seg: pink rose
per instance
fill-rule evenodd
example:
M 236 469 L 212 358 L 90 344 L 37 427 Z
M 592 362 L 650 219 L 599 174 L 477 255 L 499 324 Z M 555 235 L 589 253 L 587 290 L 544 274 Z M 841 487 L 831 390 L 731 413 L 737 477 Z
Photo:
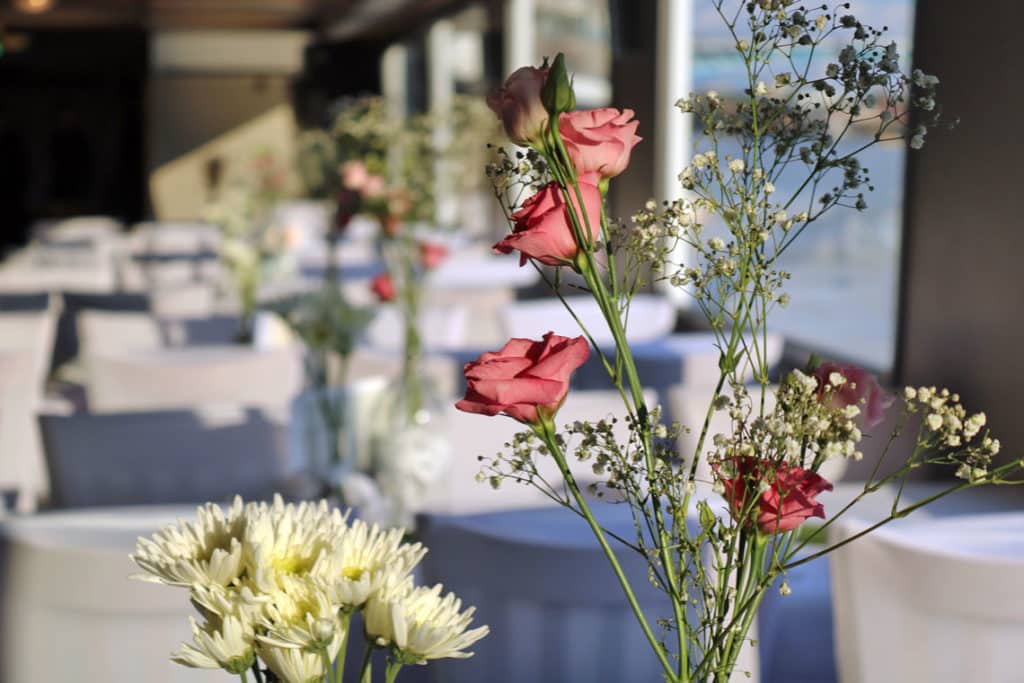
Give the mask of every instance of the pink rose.
M 632 119 L 635 112 L 629 109 L 620 111 L 611 107 L 601 109 L 577 111 L 560 114 L 559 129 L 566 149 L 579 174 L 597 172 L 604 178 L 612 178 L 622 173 L 628 165 L 632 148 L 642 139 L 635 135 L 639 122 Z
M 824 361 L 817 369 L 814 374 L 819 383 L 819 398 L 823 395 L 825 386 L 829 384 L 831 373 L 839 373 L 846 381 L 837 387 L 833 387 L 831 405 L 836 408 L 844 408 L 852 405 L 860 408 L 863 418 L 863 427 L 869 430 L 884 420 L 884 413 L 894 401 L 893 397 L 882 389 L 875 376 L 856 366 Z
M 731 461 L 736 469 L 735 477 L 721 479 L 725 489 L 725 496 L 735 517 L 752 514 L 754 522 L 762 534 L 772 534 L 790 531 L 798 527 L 809 517 L 825 518 L 824 506 L 814 499 L 820 492 L 833 490 L 833 485 L 813 471 L 752 457 L 739 457 Z M 759 496 L 752 510 L 748 492 L 753 491 L 757 496 L 763 480 L 768 486 Z
M 548 74 L 548 68 L 522 67 L 511 74 L 505 82 L 504 86 L 487 98 L 487 104 L 502 122 L 507 135 L 511 141 L 520 144 L 528 144 L 536 140 L 542 135 L 548 124 L 548 114 L 541 101 L 540 95 Z
M 362 191 L 369 177 L 368 171 L 364 162 L 357 160 L 350 160 L 342 164 L 340 168 L 340 173 L 343 185 L 345 188 L 356 191 Z
M 374 199 L 383 196 L 386 188 L 386 182 L 384 178 L 377 174 L 368 174 L 361 189 L 363 197 Z
M 524 265 L 529 257 L 547 265 L 557 266 L 570 264 L 579 250 L 572 229 L 572 225 L 560 186 L 555 182 L 551 182 L 524 202 L 523 207 L 510 216 L 514 222 L 513 232 L 492 247 L 496 253 L 509 253 L 517 249 L 521 254 L 520 264 Z M 601 227 L 602 196 L 596 184 L 596 174 L 580 178 L 579 185 L 589 223 L 591 239 L 599 239 Z M 569 192 L 577 215 L 583 221 L 574 192 L 570 187 Z M 586 230 L 586 223 L 581 227 Z
M 388 273 L 382 273 L 374 277 L 371 283 L 371 291 L 377 296 L 380 301 L 385 302 L 392 301 L 395 297 L 396 292 L 391 278 Z
M 448 250 L 446 246 L 440 243 L 422 242 L 418 245 L 420 257 L 423 267 L 429 270 L 437 267 L 447 258 Z
M 568 338 L 549 333 L 544 335 L 543 341 L 515 338 L 509 341 L 500 351 L 483 353 L 477 361 L 467 363 L 464 368 L 467 385 L 466 396 L 455 405 L 460 411 L 489 415 L 504 414 L 524 423 L 535 424 L 541 419 L 553 417 L 567 396 L 571 373 L 585 362 L 589 355 L 589 347 L 585 337 Z

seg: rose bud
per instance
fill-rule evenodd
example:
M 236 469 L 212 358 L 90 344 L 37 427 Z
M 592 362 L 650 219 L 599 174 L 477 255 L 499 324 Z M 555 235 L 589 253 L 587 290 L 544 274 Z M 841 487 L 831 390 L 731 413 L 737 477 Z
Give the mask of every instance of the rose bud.
M 437 267 L 447 258 L 448 250 L 444 244 L 427 242 L 421 242 L 418 246 L 421 262 L 424 268 L 429 270 Z
M 371 280 L 371 290 L 381 302 L 388 302 L 393 300 L 396 294 L 393 282 L 389 274 L 385 272 L 378 275 Z
M 541 139 L 548 125 L 548 114 L 541 100 L 540 94 L 548 75 L 548 68 L 521 67 L 510 75 L 503 86 L 487 98 L 487 104 L 502 122 L 506 133 L 510 140 L 518 144 L 529 145 Z
M 340 168 L 340 172 L 342 183 L 345 188 L 359 192 L 362 191 L 369 177 L 368 171 L 364 162 L 357 160 L 351 160 L 342 164 Z

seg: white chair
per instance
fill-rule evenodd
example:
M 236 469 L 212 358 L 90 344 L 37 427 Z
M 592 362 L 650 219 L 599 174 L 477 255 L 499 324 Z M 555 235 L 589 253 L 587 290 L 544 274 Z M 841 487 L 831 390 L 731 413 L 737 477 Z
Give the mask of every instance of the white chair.
M 56 307 L 52 300 L 46 310 L 31 312 L 0 313 L 0 411 L 0 487 L 18 490 L 18 505 L 22 511 L 34 509 L 36 499 L 46 495 L 46 475 L 42 447 L 34 415 L 43 400 L 45 386 L 48 375 L 56 325 Z
M 557 298 L 547 298 L 539 300 L 520 301 L 510 305 L 504 309 L 503 321 L 507 337 L 539 339 L 544 333 L 551 331 L 564 336 L 577 336 L 582 334 L 577 323 Z M 671 332 L 676 323 L 676 308 L 667 298 L 653 295 L 637 295 L 632 300 L 627 329 L 627 337 L 631 343 L 642 343 L 662 338 Z M 566 298 L 576 315 L 587 328 L 598 345 L 610 348 L 613 343 L 612 336 L 596 302 L 589 297 L 575 296 Z
M 51 503 L 54 508 L 123 505 L 137 505 L 230 500 L 236 494 L 246 497 L 267 497 L 287 486 L 294 479 L 288 456 L 284 411 L 269 411 L 222 404 L 199 407 L 192 410 L 139 412 L 103 414 L 41 415 L 39 419 L 46 450 L 51 482 Z
M 216 291 L 211 283 L 192 281 L 183 281 L 173 285 L 168 284 L 151 288 L 149 294 L 152 310 L 155 316 L 162 319 L 204 318 L 212 316 L 216 311 Z
M 430 351 L 465 348 L 468 312 L 465 308 L 454 306 L 423 306 L 420 311 L 418 329 L 424 350 Z M 367 329 L 365 340 L 370 347 L 392 352 L 402 350 L 404 341 L 404 320 L 400 311 L 394 305 L 380 306 L 376 316 Z
M 298 353 L 291 349 L 260 351 L 248 347 L 224 345 L 218 346 L 94 353 L 84 360 L 87 379 L 87 396 L 90 409 L 95 412 L 110 412 L 170 409 L 214 403 L 240 404 L 262 406 L 286 406 L 301 388 L 303 381 L 302 363 Z
M 123 351 L 155 350 L 162 347 L 162 343 L 159 325 L 152 315 L 146 312 L 86 310 L 77 315 L 77 331 L 79 343 L 79 353 L 82 358 L 89 358 L 95 355 L 110 354 Z
M 504 450 L 504 444 L 511 441 L 515 434 L 528 428 L 505 415 L 490 417 L 458 411 L 453 404 L 445 416 L 455 451 L 452 467 L 444 485 L 436 489 L 426 505 L 427 512 L 443 514 L 473 514 L 498 510 L 535 507 L 551 504 L 551 500 L 531 486 L 505 480 L 496 491 L 486 482 L 476 481 L 482 465 L 479 455 L 489 460 Z M 628 437 L 623 418 L 625 410 L 619 393 L 611 391 L 574 391 L 569 394 L 556 419 L 559 429 L 577 420 L 595 421 L 611 416 L 620 418 L 615 431 L 621 444 Z M 577 461 L 569 454 L 569 465 L 578 482 L 587 483 L 597 479 L 593 472 L 593 463 Z M 547 481 L 557 486 L 563 481 L 560 473 L 552 458 L 542 456 L 538 462 L 538 469 Z M 648 405 L 656 404 L 656 394 L 646 391 Z
M 472 517 L 425 516 L 420 526 L 420 538 L 430 550 L 422 564 L 425 584 L 440 582 L 476 609 L 473 625 L 488 624 L 492 634 L 473 645 L 474 656 L 465 660 L 437 660 L 427 669 L 428 680 L 449 683 L 477 682 L 588 683 L 594 681 L 661 681 L 661 668 L 627 604 L 615 576 L 584 521 L 566 509 L 543 509 Z M 639 602 L 651 619 L 668 609 L 665 596 L 649 584 L 645 560 L 625 549 L 618 555 Z M 600 506 L 615 519 L 601 520 L 627 538 L 634 532 L 625 506 Z
M 150 534 L 181 516 L 193 516 L 195 511 L 185 508 L 50 514 L 6 519 L 0 527 L 4 570 L 0 608 L 0 678 L 7 683 L 31 683 L 43 681 L 78 681 L 82 683 L 102 683 L 118 680 L 143 680 L 153 683 L 212 682 L 223 679 L 223 672 L 191 669 L 170 662 L 170 655 L 183 642 L 192 641 L 187 617 L 195 614 L 184 590 L 129 579 L 138 569 L 129 558 L 138 536 Z
M 1024 571 L 1024 515 L 1014 513 L 1002 515 L 984 515 L 915 521 L 913 517 L 853 541 L 831 555 L 835 639 L 841 683 L 865 683 L 877 681 L 975 683 L 1019 683 L 1024 680 L 1019 651 L 1024 638 L 1024 597 L 1019 584 Z M 834 525 L 832 542 L 848 538 L 869 524 L 863 520 L 845 519 Z

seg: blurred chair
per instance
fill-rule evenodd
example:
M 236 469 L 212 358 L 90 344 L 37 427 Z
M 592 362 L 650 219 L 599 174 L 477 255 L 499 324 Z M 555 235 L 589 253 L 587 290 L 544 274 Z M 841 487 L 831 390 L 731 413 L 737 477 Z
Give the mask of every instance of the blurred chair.
M 131 293 L 101 294 L 65 291 L 61 296 L 62 304 L 60 316 L 58 320 L 56 336 L 50 368 L 54 370 L 77 357 L 79 353 L 79 346 L 77 317 L 82 311 L 91 310 L 115 312 L 148 312 L 150 308 L 149 298 L 145 294 Z
M 292 349 L 260 351 L 246 346 L 216 346 L 95 353 L 85 359 L 87 397 L 90 411 L 101 412 L 172 409 L 214 403 L 226 403 L 262 406 L 286 406 L 302 387 L 303 373 L 299 353 Z
M 183 281 L 173 285 L 164 285 L 151 288 L 149 294 L 153 313 L 157 318 L 174 320 L 181 319 L 200 319 L 212 316 L 216 309 L 216 292 L 214 287 L 211 283 L 192 281 Z
M 420 311 L 418 329 L 423 349 L 429 351 L 464 347 L 466 339 L 467 317 L 466 309 L 455 306 L 424 306 Z M 377 315 L 368 327 L 365 337 L 367 344 L 372 347 L 387 351 L 397 351 L 403 348 L 404 338 L 404 320 L 402 314 L 394 305 L 379 306 Z
M 485 463 L 480 461 L 481 455 L 487 462 L 500 452 L 506 452 L 504 444 L 511 442 L 516 433 L 526 430 L 525 425 L 505 416 L 490 417 L 458 411 L 452 404 L 444 417 L 456 451 L 452 466 L 443 486 L 435 490 L 425 507 L 429 512 L 443 514 L 474 514 L 499 510 L 536 507 L 551 504 L 551 500 L 532 486 L 504 480 L 496 490 L 486 481 L 476 479 Z M 621 444 L 629 437 L 623 419 L 625 411 L 620 395 L 613 391 L 571 391 L 555 419 L 559 429 L 577 420 L 595 421 L 614 416 L 620 419 L 614 430 Z M 569 453 L 569 465 L 577 480 L 583 483 L 596 481 L 592 461 L 580 462 Z M 541 456 L 537 462 L 539 473 L 550 483 L 559 487 L 563 479 L 551 457 Z M 657 394 L 649 391 L 644 393 L 649 405 L 657 404 Z
M 223 404 L 185 410 L 102 414 L 44 415 L 39 416 L 50 474 L 52 507 L 58 508 L 175 503 L 230 500 L 236 494 L 249 498 L 264 498 L 287 487 L 290 475 L 287 451 L 287 431 L 284 414 Z
M 51 299 L 49 308 L 33 312 L 0 312 L 0 413 L 0 487 L 18 491 L 18 506 L 23 510 L 34 509 L 36 497 L 45 496 L 46 480 L 43 452 L 34 415 L 43 401 L 56 325 L 56 308 Z
M 507 287 L 484 286 L 474 289 L 428 289 L 425 294 L 425 299 L 430 306 L 458 307 L 466 312 L 465 345 L 476 349 L 499 348 L 507 341 L 502 320 L 502 311 L 515 302 L 515 290 Z
M 116 353 L 122 351 L 154 350 L 162 347 L 162 340 L 159 325 L 151 313 L 141 312 L 85 310 L 77 316 L 77 334 L 80 356 L 84 360 L 96 355 Z
M 537 339 L 550 330 L 562 336 L 577 336 L 582 334 L 578 324 L 558 299 L 545 298 L 540 300 L 519 301 L 506 307 L 502 313 L 506 336 Z M 669 299 L 660 296 L 639 294 L 633 298 L 627 327 L 627 337 L 631 343 L 641 343 L 663 338 L 673 330 L 676 320 L 676 308 Z M 587 328 L 598 345 L 610 348 L 613 343 L 612 336 L 596 302 L 589 297 L 565 297 L 576 315 Z
M 662 671 L 625 600 L 615 575 L 583 520 L 569 510 L 556 508 L 460 517 L 429 515 L 420 518 L 419 539 L 430 549 L 421 566 L 425 585 L 441 582 L 476 610 L 473 626 L 488 624 L 492 634 L 473 645 L 474 656 L 465 660 L 436 660 L 426 671 L 431 681 L 507 683 L 590 683 L 596 681 L 661 681 Z M 624 549 L 617 555 L 648 618 L 664 613 L 667 598 L 648 581 L 646 561 L 638 555 Z M 635 534 L 627 507 L 607 505 L 597 509 L 601 523 L 627 538 Z
M 6 519 L 0 526 L 0 555 L 2 586 L 0 609 L 0 678 L 7 683 L 29 683 L 47 681 L 76 681 L 82 683 L 103 683 L 120 680 L 145 681 L 149 683 L 212 683 L 223 678 L 223 672 L 191 669 L 172 663 L 168 657 L 182 641 L 191 641 L 188 617 L 195 614 L 183 591 L 128 578 L 139 570 L 129 558 L 138 535 L 148 535 L 191 510 L 181 508 L 150 511 L 134 511 L 129 515 L 114 512 L 60 513 Z
M 851 542 L 831 555 L 835 641 L 841 682 L 900 681 L 904 683 L 930 683 L 938 680 L 962 683 L 985 682 L 1016 683 L 1024 680 L 1018 648 L 1024 640 L 1024 594 L 1020 589 L 1020 579 L 1024 572 L 1024 514 L 1014 513 L 899 522 Z M 867 522 L 845 518 L 832 527 L 831 542 L 847 539 L 868 526 Z

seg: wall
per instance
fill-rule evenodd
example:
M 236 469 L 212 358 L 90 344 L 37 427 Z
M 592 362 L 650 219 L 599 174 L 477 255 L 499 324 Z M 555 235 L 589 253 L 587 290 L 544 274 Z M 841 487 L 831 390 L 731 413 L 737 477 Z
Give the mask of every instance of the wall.
M 1019 401 L 1024 392 L 1024 285 L 1023 273 L 1024 235 L 1021 189 L 1024 145 L 1020 114 L 1024 107 L 1024 93 L 1019 86 L 1024 67 L 1024 54 L 1019 47 L 1019 29 L 1024 21 L 1024 5 L 1014 2 L 963 3 L 958 0 L 919 0 L 914 60 L 920 68 L 941 78 L 940 95 L 946 114 L 961 118 L 957 130 L 934 132 L 923 150 L 909 155 L 904 248 L 904 286 L 896 375 L 902 382 L 948 385 L 961 393 L 969 408 L 985 409 L 994 433 L 1004 444 L 1004 452 L 1019 457 L 1024 446 L 1024 422 L 1019 415 Z

